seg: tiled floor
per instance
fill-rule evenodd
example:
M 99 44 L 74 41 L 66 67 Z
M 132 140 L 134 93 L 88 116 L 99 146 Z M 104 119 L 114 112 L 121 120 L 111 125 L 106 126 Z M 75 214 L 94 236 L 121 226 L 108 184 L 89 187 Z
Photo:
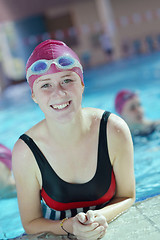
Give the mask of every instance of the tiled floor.
M 104 240 L 160 240 L 160 194 L 159 196 L 152 198 L 146 200 L 141 202 L 137 203 L 133 206 L 125 213 L 117 219 L 109 224 L 108 231 L 106 235 L 103 239 Z M 55 240 L 66 239 L 68 238 L 60 237 L 53 237 L 49 236 L 44 238 L 41 234 L 41 237 L 30 236 L 21 238 L 17 238 L 17 240 L 20 239 L 30 239 L 34 240 L 39 239 L 50 239 Z
M 159 196 L 137 203 L 132 207 L 130 208 L 128 212 L 125 213 L 115 221 L 111 222 L 108 229 L 108 233 L 104 239 L 109 240 L 129 240 L 127 239 L 134 240 L 160 240 L 160 194 Z

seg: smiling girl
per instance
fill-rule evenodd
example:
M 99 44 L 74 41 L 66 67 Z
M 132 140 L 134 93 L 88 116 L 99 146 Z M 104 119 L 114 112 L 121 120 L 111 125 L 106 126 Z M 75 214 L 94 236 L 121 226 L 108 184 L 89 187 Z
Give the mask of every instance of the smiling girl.
M 125 122 L 117 116 L 109 112 L 100 109 L 88 108 L 82 108 L 81 103 L 84 89 L 83 70 L 78 57 L 66 44 L 60 41 L 52 40 L 46 40 L 37 46 L 31 55 L 26 65 L 27 80 L 31 88 L 33 100 L 39 105 L 45 116 L 43 120 L 34 126 L 21 136 L 16 143 L 13 150 L 13 168 L 17 189 L 18 200 L 22 223 L 27 234 L 50 233 L 54 235 L 66 235 L 70 238 L 93 240 L 102 238 L 106 234 L 108 223 L 130 207 L 134 203 L 135 195 L 135 185 L 133 165 L 133 147 L 130 132 Z

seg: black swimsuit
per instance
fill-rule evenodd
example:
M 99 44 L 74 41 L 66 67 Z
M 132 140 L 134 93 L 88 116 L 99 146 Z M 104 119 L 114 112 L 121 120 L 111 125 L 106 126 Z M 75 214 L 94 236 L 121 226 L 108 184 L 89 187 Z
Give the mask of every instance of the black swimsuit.
M 99 134 L 98 153 L 98 157 L 97 168 L 96 172 L 94 176 L 89 182 L 81 184 L 68 183 L 63 180 L 58 176 L 45 157 L 34 141 L 28 136 L 24 134 L 20 137 L 30 148 L 34 155 L 40 170 L 42 177 L 42 188 L 40 192 L 42 200 L 42 204 L 43 214 L 45 218 L 54 219 L 62 219 L 66 217 L 71 217 L 82 211 L 85 212 L 91 209 L 99 209 L 103 207 L 114 197 L 116 185 L 115 178 L 109 156 L 108 151 L 106 129 L 107 122 L 110 114 L 109 112 L 104 112 L 100 124 Z

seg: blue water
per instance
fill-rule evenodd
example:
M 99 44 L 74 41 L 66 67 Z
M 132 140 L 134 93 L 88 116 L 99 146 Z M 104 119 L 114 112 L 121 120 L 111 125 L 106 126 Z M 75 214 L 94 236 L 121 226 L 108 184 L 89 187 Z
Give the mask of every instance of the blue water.
M 84 75 L 85 85 L 85 89 L 82 106 L 95 107 L 111 111 L 115 113 L 114 106 L 114 101 L 115 95 L 121 88 L 128 88 L 135 91 L 138 91 L 145 111 L 146 117 L 152 119 L 160 119 L 160 53 L 156 53 L 152 55 L 143 56 L 122 61 L 118 61 L 111 64 L 95 67 L 94 69 L 86 70 Z M 15 142 L 19 137 L 23 133 L 39 121 L 44 118 L 43 113 L 31 99 L 30 89 L 26 83 L 25 83 L 9 88 L 0 96 L 0 142 L 12 149 Z M 147 137 L 137 137 L 134 139 L 135 159 L 134 165 L 135 169 L 136 185 L 136 201 L 140 201 L 149 197 L 160 194 L 160 132 L 157 131 Z M 0 239 L 10 238 L 15 237 L 23 232 L 18 209 L 17 198 L 0 200 Z

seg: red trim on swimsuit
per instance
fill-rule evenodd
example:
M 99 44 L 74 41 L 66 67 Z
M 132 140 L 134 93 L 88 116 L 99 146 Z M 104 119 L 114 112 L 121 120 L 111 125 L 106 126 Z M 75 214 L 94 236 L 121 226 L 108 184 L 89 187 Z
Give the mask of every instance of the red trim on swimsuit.
M 44 189 L 42 187 L 41 194 L 41 195 L 46 204 L 51 208 L 57 211 L 62 211 L 70 209 L 79 208 L 81 208 L 93 206 L 97 205 L 102 204 L 105 202 L 108 202 L 114 196 L 115 192 L 116 183 L 115 182 L 115 177 L 113 171 L 112 172 L 111 183 L 109 188 L 107 192 L 100 198 L 96 200 L 89 201 L 73 202 L 66 203 L 60 202 L 58 202 L 48 196 Z

